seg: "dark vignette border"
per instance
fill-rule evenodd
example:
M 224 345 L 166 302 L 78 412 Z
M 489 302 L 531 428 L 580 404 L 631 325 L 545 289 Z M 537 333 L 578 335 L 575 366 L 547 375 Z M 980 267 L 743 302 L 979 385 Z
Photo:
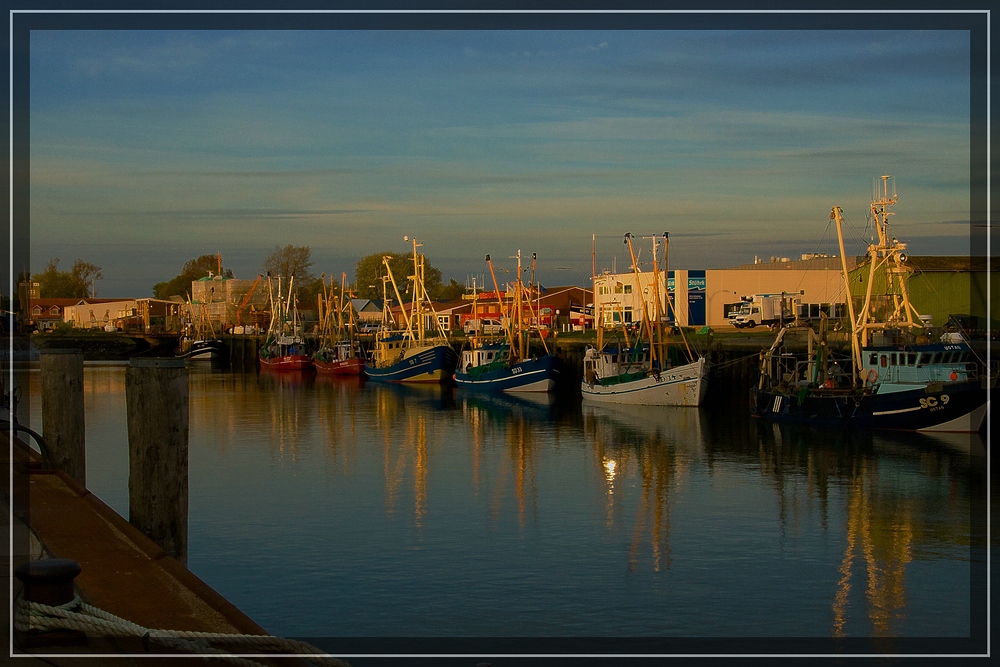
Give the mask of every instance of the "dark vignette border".
M 993 58 L 987 42 L 986 13 L 885 13 L 731 14 L 592 14 L 570 13 L 534 14 L 272 14 L 261 8 L 258 13 L 220 14 L 193 14 L 180 11 L 168 14 L 20 13 L 12 16 L 13 89 L 13 203 L 5 190 L 4 198 L 11 213 L 11 252 L 15 267 L 29 264 L 30 238 L 29 181 L 30 147 L 30 30 L 301 30 L 305 29 L 454 30 L 658 29 L 741 30 L 876 30 L 897 29 L 969 31 L 971 40 L 970 197 L 971 230 L 970 257 L 994 256 L 989 240 L 988 181 L 988 111 L 987 62 Z M 624 663 L 627 656 L 686 655 L 784 655 L 840 655 L 847 659 L 861 655 L 930 656 L 985 655 L 988 644 L 987 610 L 992 591 L 987 590 L 987 497 L 991 489 L 986 479 L 978 478 L 974 488 L 971 518 L 971 635 L 967 638 L 914 638 L 833 640 L 821 638 L 462 638 L 332 637 L 303 639 L 335 655 L 389 654 L 432 657 L 406 659 L 406 664 L 474 664 L 469 656 L 510 655 L 524 658 L 491 659 L 493 664 L 579 664 L 584 654 L 588 665 Z M 13 503 L 21 512 L 27 508 L 27 491 L 15 481 Z M 354 665 L 374 665 L 373 658 L 352 659 Z M 634 3 L 635 8 L 660 8 L 659 3 Z M 6 255 L 2 260 L 3 276 L 11 276 Z M 52 9 L 80 9 L 54 1 Z M 104 7 L 130 9 L 122 3 L 108 2 Z M 383 8 L 393 10 L 411 4 L 404 1 Z M 217 3 L 219 9 L 252 9 Z M 15 534 L 16 544 L 25 543 L 28 535 Z M 522 8 L 537 9 L 536 3 L 525 3 Z M 397 665 L 399 659 L 384 659 Z

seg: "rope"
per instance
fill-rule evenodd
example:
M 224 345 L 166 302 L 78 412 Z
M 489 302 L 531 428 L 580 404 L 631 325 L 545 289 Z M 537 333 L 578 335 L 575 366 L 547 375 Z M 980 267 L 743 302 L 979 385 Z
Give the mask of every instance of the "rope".
M 101 609 L 85 603 L 76 595 L 70 603 L 54 606 L 18 599 L 15 611 L 15 627 L 24 633 L 30 630 L 47 631 L 65 629 L 75 630 L 94 636 L 141 638 L 144 643 L 151 642 L 182 651 L 208 655 L 245 667 L 264 667 L 261 663 L 234 655 L 229 652 L 209 645 L 218 644 L 288 652 L 321 667 L 351 667 L 348 663 L 335 658 L 306 643 L 274 636 L 149 629 L 116 616 Z
M 739 364 L 750 358 L 759 358 L 759 352 L 755 352 L 753 353 L 724 362 L 718 363 L 713 363 L 713 368 L 717 369 L 726 368 L 726 367 Z

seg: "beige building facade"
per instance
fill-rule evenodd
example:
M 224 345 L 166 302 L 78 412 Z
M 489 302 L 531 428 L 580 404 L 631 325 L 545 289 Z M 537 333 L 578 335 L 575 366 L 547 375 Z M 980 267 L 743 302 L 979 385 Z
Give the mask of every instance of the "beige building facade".
M 607 273 L 596 276 L 594 282 L 595 316 L 604 321 L 604 326 L 641 321 L 642 304 L 646 303 L 650 317 L 655 311 L 654 293 L 669 293 L 671 307 L 665 319 L 681 326 L 718 328 L 729 326 L 728 316 L 730 311 L 738 307 L 744 297 L 767 294 L 795 298 L 812 309 L 815 317 L 822 311 L 828 314 L 836 313 L 847 300 L 840 257 L 824 257 L 812 259 L 751 264 L 727 269 L 689 270 L 670 270 L 660 290 L 652 289 L 653 272 L 611 274 Z M 849 271 L 857 265 L 857 257 L 847 257 L 847 266 Z M 661 310 L 667 305 L 661 301 Z

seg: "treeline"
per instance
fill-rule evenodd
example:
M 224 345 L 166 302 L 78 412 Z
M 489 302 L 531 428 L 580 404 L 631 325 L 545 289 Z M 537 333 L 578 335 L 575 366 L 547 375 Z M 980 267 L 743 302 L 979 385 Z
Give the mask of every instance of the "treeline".
M 266 257 L 260 271 L 261 275 L 295 277 L 296 295 L 300 303 L 306 306 L 316 303 L 318 295 L 322 294 L 324 279 L 330 290 L 331 277 L 314 274 L 310 247 L 287 245 L 283 247 L 278 246 Z M 393 252 L 373 253 L 359 259 L 355 267 L 353 284 L 347 284 L 347 289 L 355 298 L 382 299 L 383 293 L 384 257 L 388 257 L 393 277 L 404 299 L 412 298 L 412 283 L 408 278 L 413 272 L 412 256 Z M 85 297 L 91 293 L 93 282 L 102 278 L 102 268 L 77 258 L 69 271 L 58 271 L 59 258 L 52 258 L 44 272 L 30 277 L 39 283 L 40 294 L 47 298 L 70 297 Z M 220 273 L 227 278 L 234 278 L 232 270 L 222 267 L 219 254 L 206 254 L 186 262 L 179 273 L 169 280 L 157 283 L 152 288 L 152 297 L 165 300 L 175 296 L 186 300 L 190 297 L 191 283 L 202 278 Z M 452 279 L 447 283 L 443 282 L 441 271 L 425 260 L 424 275 L 425 286 L 431 299 L 445 301 L 460 298 L 465 290 L 464 285 Z M 333 290 L 340 291 L 339 276 L 333 276 Z M 390 284 L 389 296 L 395 298 Z

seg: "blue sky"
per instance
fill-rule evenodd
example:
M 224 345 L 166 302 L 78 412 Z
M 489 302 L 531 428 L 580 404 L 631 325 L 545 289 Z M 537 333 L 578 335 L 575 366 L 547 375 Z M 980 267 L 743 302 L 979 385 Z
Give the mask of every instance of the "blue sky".
M 843 207 L 854 240 L 864 233 L 873 177 L 894 175 L 899 195 L 894 230 L 914 254 L 969 254 L 969 34 L 962 31 L 247 31 L 78 31 L 31 32 L 31 270 L 41 271 L 50 257 L 60 257 L 65 269 L 78 257 L 104 267 L 98 296 L 150 296 L 153 283 L 171 279 L 188 259 L 218 251 L 237 277 L 254 278 L 274 245 L 309 245 L 317 273 L 352 275 L 357 259 L 372 252 L 409 250 L 403 235 L 420 238 L 430 262 L 459 282 L 483 273 L 485 253 L 507 267 L 518 250 L 538 253 L 539 275 L 548 284 L 582 283 L 590 275 L 592 234 L 597 236 L 597 268 L 622 266 L 622 233 L 671 233 L 670 268 L 720 268 L 775 255 L 797 258 L 803 252 L 837 252 L 828 217 L 833 204 Z

